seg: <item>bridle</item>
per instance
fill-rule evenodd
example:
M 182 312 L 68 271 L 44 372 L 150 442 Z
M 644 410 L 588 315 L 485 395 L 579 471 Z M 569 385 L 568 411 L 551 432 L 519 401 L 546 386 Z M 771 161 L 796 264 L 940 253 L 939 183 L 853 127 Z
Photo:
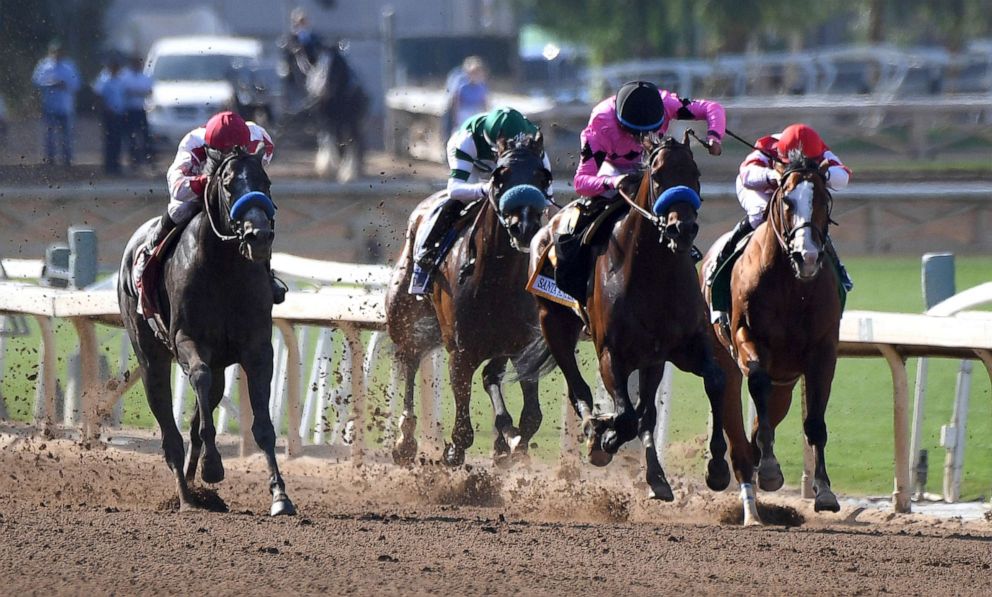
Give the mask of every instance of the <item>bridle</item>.
M 652 180 L 653 165 L 662 150 L 672 148 L 678 145 L 677 141 L 669 136 L 659 141 L 656 137 L 652 139 L 653 147 L 647 155 L 642 171 L 642 179 L 635 198 L 631 199 L 623 191 L 618 189 L 618 194 L 635 212 L 652 223 L 659 232 L 659 243 L 669 240 L 673 240 L 679 235 L 674 225 L 668 225 L 663 217 L 655 214 L 641 206 L 639 202 L 646 201 L 649 205 L 656 201 L 663 189 L 659 183 L 656 190 Z M 686 150 L 689 151 L 687 143 L 685 142 Z
M 790 252 L 790 247 L 796 236 L 802 229 L 807 228 L 812 232 L 818 249 L 822 249 L 825 244 L 829 225 L 834 222 L 831 217 L 833 202 L 833 198 L 826 186 L 824 177 L 815 163 L 804 160 L 793 160 L 784 171 L 781 178 L 783 182 L 773 194 L 768 206 L 769 216 L 774 209 L 776 217 L 768 217 L 770 226 L 774 232 L 780 247 L 787 256 Z M 785 228 L 787 219 L 786 208 L 786 187 L 784 183 L 794 174 L 801 176 L 803 180 L 812 182 L 813 176 L 820 177 L 819 191 L 826 195 L 826 222 L 822 228 L 815 226 L 812 217 L 807 221 L 795 226 Z M 816 190 L 817 185 L 813 183 Z
M 238 241 L 242 243 L 247 242 L 244 236 L 244 220 L 231 218 L 231 212 L 234 207 L 229 205 L 229 201 L 223 199 L 221 194 L 226 192 L 222 185 L 223 173 L 236 161 L 240 159 L 251 158 L 251 155 L 241 151 L 236 151 L 223 156 L 210 171 L 204 194 L 205 211 L 213 233 L 222 242 Z M 227 224 L 234 231 L 233 235 L 221 232 L 215 219 L 214 208 L 218 210 L 218 217 L 222 205 L 227 211 L 228 215 Z M 274 218 L 269 216 L 270 225 L 273 230 L 275 226 Z M 210 200 L 216 196 L 215 202 Z M 217 204 L 212 206 L 211 202 Z

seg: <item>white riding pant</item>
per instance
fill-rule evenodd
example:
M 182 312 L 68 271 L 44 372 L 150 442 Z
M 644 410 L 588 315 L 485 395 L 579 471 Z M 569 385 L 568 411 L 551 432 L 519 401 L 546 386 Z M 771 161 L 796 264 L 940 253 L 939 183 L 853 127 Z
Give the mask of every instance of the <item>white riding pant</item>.
M 171 198 L 168 207 L 168 213 L 175 224 L 182 225 L 188 222 L 197 213 L 203 208 L 203 201 L 198 198 L 185 201 L 181 201 Z
M 764 221 L 765 210 L 770 199 L 770 196 L 760 191 L 744 188 L 738 177 L 736 188 L 738 200 L 745 211 L 752 228 L 755 228 Z

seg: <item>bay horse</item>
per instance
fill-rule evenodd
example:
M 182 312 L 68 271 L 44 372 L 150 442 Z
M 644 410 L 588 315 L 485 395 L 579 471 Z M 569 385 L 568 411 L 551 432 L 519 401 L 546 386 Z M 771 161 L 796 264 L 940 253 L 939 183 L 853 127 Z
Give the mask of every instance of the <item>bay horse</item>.
M 263 168 L 260 148 L 258 153 L 234 152 L 225 156 L 208 149 L 208 171 L 212 169 L 202 211 L 193 217 L 162 266 L 163 277 L 158 296 L 167 327 L 167 343 L 157 339 L 147 321 L 137 313 L 137 296 L 131 274 L 136 251 L 142 246 L 154 220 L 145 223 L 130 239 L 124 253 L 118 279 L 118 297 L 122 318 L 142 371 L 142 379 L 148 402 L 161 430 L 164 456 L 177 481 L 181 510 L 199 507 L 190 490 L 202 452 L 201 480 L 216 484 L 224 479 L 224 468 L 216 445 L 213 412 L 223 396 L 225 367 L 238 363 L 247 375 L 249 400 L 242 400 L 242 408 L 252 408 L 254 439 L 265 455 L 270 475 L 271 515 L 295 514 L 275 458 L 275 433 L 268 409 L 273 368 L 272 331 L 272 294 L 268 270 L 274 236 L 274 206 L 270 198 L 270 181 Z M 195 392 L 197 407 L 192 417 L 188 458 L 184 464 L 184 442 L 171 412 L 171 363 L 174 358 L 183 367 Z
M 516 355 L 534 339 L 537 317 L 535 302 L 524 288 L 527 278 L 529 244 L 549 204 L 543 192 L 551 182 L 551 174 L 543 165 L 543 139 L 539 131 L 535 136 L 524 135 L 497 143 L 497 162 L 486 197 L 482 201 L 473 225 L 463 228 L 435 274 L 433 285 L 426 301 L 408 293 L 416 232 L 437 201 L 447 196 L 444 190 L 424 200 L 410 215 L 406 239 L 386 295 L 387 328 L 405 377 L 404 411 L 400 423 L 400 433 L 393 451 L 394 462 L 408 465 L 417 454 L 414 388 L 418 366 L 426 354 L 443 343 L 449 355 L 449 371 L 456 408 L 455 423 L 443 461 L 453 467 L 463 463 L 466 449 L 475 441 L 469 408 L 473 373 L 484 361 L 483 384 L 493 403 L 497 433 L 494 448 L 496 462 L 527 453 L 529 442 L 542 422 L 537 381 L 522 380 L 523 405 L 517 429 L 505 405 L 500 387 L 508 359 L 516 363 Z M 515 195 L 526 199 L 511 206 L 506 200 Z
M 682 142 L 670 138 L 645 140 L 645 159 L 635 191 L 624 184 L 620 192 L 632 208 L 610 227 L 606 242 L 593 244 L 593 265 L 587 302 L 588 328 L 598 356 L 599 372 L 614 405 L 612 416 L 594 415 L 591 391 L 580 373 L 574 352 L 584 323 L 571 308 L 538 297 L 542 341 L 533 344 L 527 355 L 524 375 L 548 372 L 556 362 L 566 378 L 569 400 L 583 424 L 591 463 L 605 467 L 621 445 L 639 435 L 645 451 L 647 480 L 652 498 L 671 501 L 674 497 L 655 450 L 653 434 L 657 415 L 654 397 L 667 361 L 702 378 L 714 418 L 706 483 L 717 491 L 729 485 L 730 473 L 726 463 L 722 421 L 723 374 L 715 362 L 705 305 L 696 285 L 696 270 L 690 251 L 699 226 L 696 222 L 700 173 L 685 134 Z M 536 235 L 532 243 L 532 273 L 552 239 L 558 222 L 569 218 L 567 207 Z M 655 202 L 668 189 L 690 190 L 695 202 L 683 198 L 656 208 Z M 629 375 L 639 371 L 639 399 L 636 409 L 631 403 L 627 385 Z
M 746 525 L 760 524 L 754 497 L 754 463 L 757 459 L 758 488 L 772 492 L 783 486 L 784 478 L 774 452 L 774 428 L 784 419 L 790 407 L 793 389 L 800 377 L 806 378 L 804 433 L 815 454 L 814 491 L 814 511 L 839 511 L 839 504 L 831 490 L 823 453 L 828 435 L 824 417 L 835 369 L 842 308 L 837 279 L 829 262 L 824 266 L 832 200 L 825 182 L 826 161 L 822 166 L 798 152 L 790 153 L 788 165 L 777 165 L 782 175 L 780 184 L 765 209 L 765 221 L 759 225 L 731 270 L 729 329 L 715 323 L 713 330 L 725 348 L 718 357 L 727 379 L 724 398 L 726 426 L 734 472 L 740 485 Z M 741 404 L 741 388 L 744 375 L 758 415 L 750 443 L 745 435 Z M 701 269 L 705 271 L 728 236 L 713 245 Z M 703 289 L 712 305 L 712 295 L 703 280 Z

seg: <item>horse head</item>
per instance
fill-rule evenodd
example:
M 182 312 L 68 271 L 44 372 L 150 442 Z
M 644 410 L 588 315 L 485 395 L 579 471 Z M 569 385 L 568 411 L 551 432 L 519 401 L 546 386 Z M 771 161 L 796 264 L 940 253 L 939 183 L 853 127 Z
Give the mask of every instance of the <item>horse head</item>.
M 509 139 L 497 141 L 497 163 L 491 179 L 490 199 L 496 208 L 500 219 L 510 236 L 511 245 L 520 252 L 528 253 L 531 241 L 542 225 L 542 217 L 550 204 L 545 192 L 552 180 L 552 174 L 544 165 L 543 137 L 539 131 L 534 135 L 522 135 Z
M 239 251 L 244 258 L 254 262 L 262 262 L 270 259 L 274 237 L 274 216 L 275 206 L 270 197 L 270 181 L 263 167 L 262 158 L 265 149 L 260 145 L 255 153 L 238 150 L 225 154 L 208 149 L 208 165 L 205 171 L 211 176 L 206 193 L 206 211 L 215 235 L 223 241 L 239 240 Z
M 661 239 L 672 252 L 682 253 L 688 252 L 692 246 L 699 229 L 697 221 L 698 210 L 701 204 L 699 183 L 700 173 L 693 156 L 687 137 L 681 142 L 671 137 L 660 138 L 652 136 L 644 140 L 644 161 L 642 165 L 643 176 L 632 199 L 630 189 L 621 188 L 620 193 L 646 213 L 653 213 L 655 223 L 661 233 Z
M 789 153 L 789 162 L 776 166 L 782 178 L 780 184 L 766 208 L 766 219 L 774 230 L 783 251 L 788 256 L 796 277 L 802 280 L 811 280 L 818 274 L 822 266 L 832 204 L 832 198 L 826 187 L 826 171 L 829 165 L 826 161 L 821 164 L 804 156 L 799 149 Z

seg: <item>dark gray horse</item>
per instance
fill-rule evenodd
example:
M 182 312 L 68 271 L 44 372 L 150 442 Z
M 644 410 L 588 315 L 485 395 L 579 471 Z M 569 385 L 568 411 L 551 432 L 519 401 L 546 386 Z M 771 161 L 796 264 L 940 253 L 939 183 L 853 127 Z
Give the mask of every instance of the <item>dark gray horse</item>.
M 206 191 L 205 209 L 192 219 L 163 265 L 163 279 L 157 295 L 166 325 L 168 345 L 156 338 L 146 320 L 137 313 L 137 297 L 131 273 L 134 254 L 143 243 L 154 220 L 147 222 L 130 238 L 123 257 L 118 284 L 118 294 L 122 317 L 141 367 L 148 403 L 162 431 L 164 457 L 176 476 L 182 510 L 199 507 L 189 490 L 202 452 L 202 481 L 216 484 L 224 479 L 224 468 L 216 446 L 213 413 L 223 394 L 223 368 L 238 363 L 247 375 L 250 402 L 254 419 L 252 430 L 256 442 L 265 454 L 270 474 L 271 515 L 296 513 L 287 493 L 275 459 L 275 433 L 268 411 L 273 364 L 272 336 L 272 294 L 267 266 L 274 236 L 274 206 L 269 198 L 270 182 L 262 166 L 261 154 L 237 153 L 229 155 L 209 154 L 214 169 Z M 197 397 L 197 407 L 191 422 L 189 457 L 184 466 L 183 440 L 172 415 L 170 369 L 174 357 L 188 375 Z

